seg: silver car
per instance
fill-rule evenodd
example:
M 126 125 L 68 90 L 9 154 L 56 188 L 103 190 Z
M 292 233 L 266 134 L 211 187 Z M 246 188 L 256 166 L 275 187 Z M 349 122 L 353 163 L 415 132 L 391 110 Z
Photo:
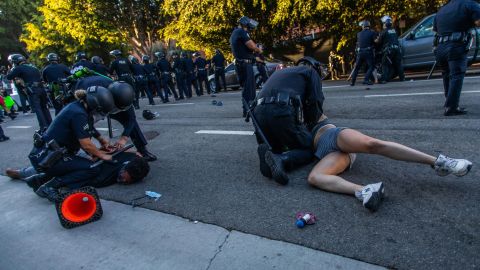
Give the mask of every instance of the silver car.
M 433 51 L 433 42 L 435 34 L 433 31 L 433 25 L 435 13 L 424 18 L 400 36 L 399 41 L 403 55 L 403 64 L 404 68 L 431 68 L 435 61 L 435 57 Z M 475 52 L 477 44 L 474 37 L 470 46 L 471 49 L 468 54 L 469 61 L 471 61 Z M 473 35 L 480 33 L 479 28 L 476 29 L 478 31 L 472 30 Z M 475 61 L 479 61 L 478 57 Z

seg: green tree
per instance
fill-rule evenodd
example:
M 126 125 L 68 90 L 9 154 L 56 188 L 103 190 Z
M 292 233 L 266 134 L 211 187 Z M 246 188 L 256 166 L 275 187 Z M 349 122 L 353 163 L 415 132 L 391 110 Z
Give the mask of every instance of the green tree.
M 22 24 L 28 21 L 35 13 L 39 1 L 35 0 L 2 0 L 0 3 L 0 54 L 4 56 L 8 55 L 9 53 L 22 51 L 23 47 L 19 39 L 22 29 Z

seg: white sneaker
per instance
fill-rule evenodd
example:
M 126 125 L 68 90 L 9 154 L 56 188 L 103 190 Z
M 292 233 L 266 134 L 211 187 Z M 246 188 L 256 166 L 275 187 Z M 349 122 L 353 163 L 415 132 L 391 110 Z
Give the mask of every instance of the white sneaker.
M 434 168 L 438 175 L 441 176 L 447 176 L 445 175 L 453 174 L 460 177 L 465 175 L 469 172 L 472 167 L 472 162 L 469 161 L 464 159 L 456 159 L 450 158 L 444 155 L 440 154 L 435 162 Z
M 362 191 L 363 205 L 363 206 L 373 212 L 377 211 L 384 197 L 385 191 L 384 186 L 382 182 L 366 185 Z

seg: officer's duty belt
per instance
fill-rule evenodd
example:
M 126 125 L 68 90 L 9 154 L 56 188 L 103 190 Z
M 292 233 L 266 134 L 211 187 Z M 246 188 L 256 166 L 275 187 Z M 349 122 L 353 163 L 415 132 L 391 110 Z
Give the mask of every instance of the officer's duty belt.
M 200 71 L 204 71 L 206 69 L 204 68 L 200 68 L 196 70 Z
M 170 74 L 170 72 L 161 72 L 164 74 Z
M 469 33 L 461 32 L 454 32 L 448 35 L 440 36 L 437 38 L 439 44 L 449 42 L 449 41 L 456 42 L 461 41 L 466 42 L 470 38 L 470 34 Z
M 123 74 L 119 75 L 119 77 L 123 77 L 130 76 L 130 74 L 126 73 L 128 74 Z
M 251 59 L 236 59 L 236 62 L 251 63 L 253 63 L 253 60 Z
M 374 48 L 372 47 L 367 47 L 365 48 L 358 48 L 358 51 L 362 52 L 371 50 Z
M 272 104 L 278 104 L 285 103 L 285 101 L 281 102 L 277 96 L 272 96 L 274 97 L 269 97 L 261 98 L 257 100 L 257 105 Z M 289 98 L 288 101 L 288 105 L 293 105 L 293 101 L 292 98 Z

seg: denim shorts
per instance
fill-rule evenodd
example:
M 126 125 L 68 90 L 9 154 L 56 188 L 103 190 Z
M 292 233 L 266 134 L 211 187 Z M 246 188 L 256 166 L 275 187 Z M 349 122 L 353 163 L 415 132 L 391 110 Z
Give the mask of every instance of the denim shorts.
M 343 127 L 336 127 L 334 128 L 330 128 L 323 132 L 323 133 L 318 140 L 316 149 L 314 154 L 316 158 L 320 160 L 330 153 L 335 152 L 340 152 L 342 151 L 338 148 L 337 141 L 338 134 L 343 130 L 347 128 Z

